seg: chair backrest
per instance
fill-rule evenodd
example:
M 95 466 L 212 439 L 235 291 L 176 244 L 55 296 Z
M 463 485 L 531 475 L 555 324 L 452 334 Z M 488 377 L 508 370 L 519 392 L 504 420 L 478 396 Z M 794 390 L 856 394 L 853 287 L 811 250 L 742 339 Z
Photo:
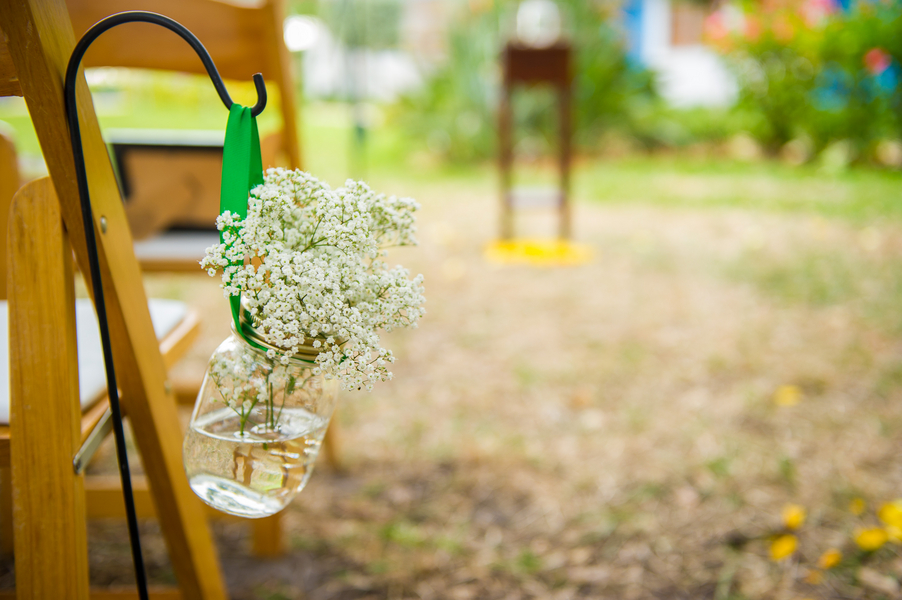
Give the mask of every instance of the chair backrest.
M 167 375 L 148 310 L 141 275 L 117 185 L 84 77 L 78 79 L 77 100 L 93 213 L 115 363 L 124 408 L 131 420 L 134 436 L 141 453 L 175 573 L 185 598 L 224 598 L 225 592 L 212 538 L 201 506 L 184 477 L 181 455 L 181 432 L 175 400 L 167 383 Z M 63 223 L 80 269 L 86 280 L 90 279 L 74 162 L 69 139 L 63 91 L 65 72 L 75 39 L 64 0 L 0 0 L 0 25 L 16 76 L 0 72 L 0 81 L 17 80 L 27 104 L 58 200 Z M 16 279 L 8 291 L 11 298 L 19 293 Z M 42 572 L 29 572 L 32 578 L 48 577 Z M 28 538 L 27 543 L 39 544 L 40 536 Z M 43 232 L 32 229 L 26 235 L 39 236 Z M 67 348 L 70 366 L 75 358 Z M 24 574 L 17 571 L 17 585 Z
M 280 137 L 262 142 L 264 146 L 273 144 L 284 153 L 291 168 L 301 168 L 302 160 L 297 134 L 296 97 L 292 75 L 290 56 L 283 39 L 284 0 L 267 0 L 255 6 L 240 5 L 217 0 L 133 0 L 126 3 L 119 0 L 65 0 L 77 38 L 101 18 L 126 10 L 146 10 L 169 16 L 188 28 L 203 42 L 224 78 L 250 82 L 253 73 L 262 72 L 268 91 L 278 89 L 283 127 Z M 158 69 L 204 74 L 203 66 L 192 49 L 173 33 L 149 24 L 133 24 L 108 31 L 94 42 L 84 58 L 85 67 L 104 66 Z

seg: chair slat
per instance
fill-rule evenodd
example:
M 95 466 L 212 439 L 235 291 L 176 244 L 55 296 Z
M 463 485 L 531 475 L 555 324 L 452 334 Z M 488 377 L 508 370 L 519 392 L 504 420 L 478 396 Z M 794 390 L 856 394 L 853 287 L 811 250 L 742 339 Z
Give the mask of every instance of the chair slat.
M 224 78 L 249 81 L 254 73 L 261 71 L 266 79 L 273 79 L 277 73 L 277 65 L 260 60 L 259 39 L 264 14 L 258 8 L 220 2 L 186 2 L 182 0 L 155 0 L 141 3 L 140 8 L 166 15 L 184 25 L 198 37 L 214 58 L 218 70 Z M 85 67 L 106 66 L 172 70 L 202 74 L 206 72 L 200 60 L 191 48 L 173 33 L 161 27 L 143 23 L 122 25 L 107 32 L 93 43 L 84 58 Z M 96 22 L 107 16 L 125 10 L 121 0 L 65 0 L 73 28 L 78 38 Z

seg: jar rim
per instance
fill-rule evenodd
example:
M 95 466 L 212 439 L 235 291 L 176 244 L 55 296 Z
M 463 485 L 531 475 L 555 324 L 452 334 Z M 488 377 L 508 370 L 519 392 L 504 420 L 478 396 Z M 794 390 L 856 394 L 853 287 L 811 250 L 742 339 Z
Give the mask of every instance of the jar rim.
M 232 330 L 240 337 L 244 337 L 266 350 L 271 349 L 279 353 L 285 353 L 285 349 L 268 342 L 256 327 L 260 322 L 259 318 L 252 315 L 244 302 L 242 301 L 239 312 L 239 320 L 241 331 L 237 331 L 233 321 Z M 317 356 L 325 349 L 323 343 L 326 339 L 323 335 L 312 338 L 304 336 L 304 343 L 297 346 L 298 350 L 290 359 L 310 363 L 315 362 Z M 313 345 L 315 341 L 320 341 L 321 345 L 317 348 Z

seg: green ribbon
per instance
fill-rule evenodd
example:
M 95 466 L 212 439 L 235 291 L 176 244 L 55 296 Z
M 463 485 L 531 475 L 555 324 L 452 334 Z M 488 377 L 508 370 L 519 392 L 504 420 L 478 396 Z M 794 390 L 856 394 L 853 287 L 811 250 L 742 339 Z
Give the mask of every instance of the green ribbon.
M 256 119 L 251 113 L 251 108 L 234 103 L 230 108 L 224 141 L 220 204 L 220 214 L 228 210 L 234 215 L 243 219 L 247 216 L 249 191 L 263 182 L 262 162 L 259 136 Z M 231 309 L 236 331 L 247 340 L 239 321 L 240 296 L 230 296 Z M 219 236 L 222 244 L 225 231 Z M 237 228 L 233 233 L 238 234 Z

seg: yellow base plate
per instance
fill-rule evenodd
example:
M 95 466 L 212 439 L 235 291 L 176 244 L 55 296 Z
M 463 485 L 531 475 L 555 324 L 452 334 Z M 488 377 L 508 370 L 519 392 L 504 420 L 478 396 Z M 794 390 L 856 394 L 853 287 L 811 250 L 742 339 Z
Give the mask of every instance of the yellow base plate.
M 592 250 L 588 245 L 562 240 L 519 239 L 521 240 L 498 240 L 491 243 L 485 248 L 484 255 L 487 261 L 495 264 L 506 265 L 526 265 L 548 267 L 581 265 L 590 262 L 592 258 Z

